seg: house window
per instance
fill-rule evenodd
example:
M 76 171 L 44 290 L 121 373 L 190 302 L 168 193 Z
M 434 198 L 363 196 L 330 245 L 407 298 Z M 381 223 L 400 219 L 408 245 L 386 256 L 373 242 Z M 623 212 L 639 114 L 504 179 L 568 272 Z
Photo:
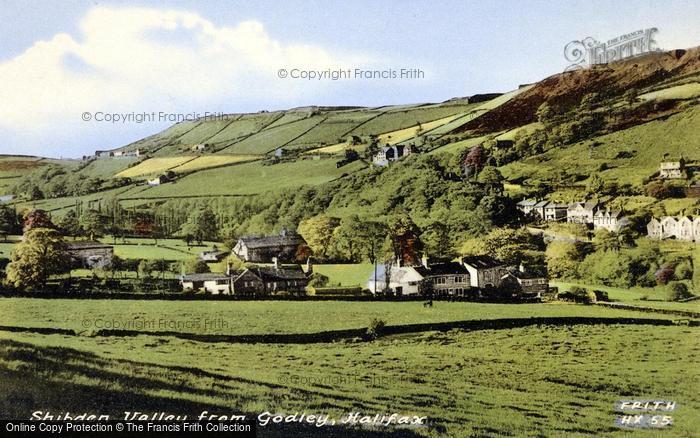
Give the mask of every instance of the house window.
M 446 278 L 444 277 L 437 277 L 435 280 L 435 284 L 439 284 L 442 285 L 446 284 Z

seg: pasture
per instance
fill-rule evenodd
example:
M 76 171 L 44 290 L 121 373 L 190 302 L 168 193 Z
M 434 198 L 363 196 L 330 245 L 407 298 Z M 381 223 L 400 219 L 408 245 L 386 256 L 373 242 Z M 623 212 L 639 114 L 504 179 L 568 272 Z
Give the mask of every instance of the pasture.
M 614 402 L 621 399 L 668 399 L 677 401 L 672 436 L 692 436 L 700 418 L 698 351 L 697 327 L 665 325 L 661 316 L 576 305 L 501 305 L 466 303 L 438 303 L 430 310 L 417 303 L 289 302 L 150 302 L 0 298 L 0 368 L 5 396 L 0 399 L 0 413 L 20 419 L 39 406 L 43 409 L 81 411 L 99 405 L 105 413 L 168 410 L 196 415 L 203 410 L 221 414 L 235 412 L 255 416 L 262 412 L 327 414 L 338 419 L 351 412 L 373 415 L 386 412 L 428 417 L 428 427 L 407 430 L 400 436 L 563 436 L 586 435 L 627 436 L 628 432 L 615 428 Z M 491 325 L 437 330 L 427 326 L 367 343 L 341 339 L 331 342 L 302 338 L 277 343 L 276 338 L 286 334 L 365 327 L 371 317 L 383 317 L 389 326 L 434 321 L 491 320 Z M 102 321 L 165 321 L 164 333 L 147 335 L 147 328 L 138 336 L 101 335 L 94 326 Z M 554 316 L 550 323 L 508 328 L 502 317 Z M 206 334 L 275 334 L 268 339 L 223 342 Z M 286 435 L 329 436 L 337 426 L 293 432 L 288 429 Z M 73 327 L 80 336 L 67 333 L 40 334 L 36 327 Z M 575 315 L 607 318 L 594 324 L 564 319 Z M 650 318 L 630 325 L 617 318 Z M 177 335 L 189 331 L 205 335 L 195 339 Z M 5 326 L 29 327 L 22 332 L 9 332 Z M 391 430 L 379 428 L 372 431 L 380 437 Z M 261 437 L 273 433 L 268 429 L 261 429 Z M 199 329 L 186 324 L 199 320 Z M 204 328 L 205 319 L 215 326 Z

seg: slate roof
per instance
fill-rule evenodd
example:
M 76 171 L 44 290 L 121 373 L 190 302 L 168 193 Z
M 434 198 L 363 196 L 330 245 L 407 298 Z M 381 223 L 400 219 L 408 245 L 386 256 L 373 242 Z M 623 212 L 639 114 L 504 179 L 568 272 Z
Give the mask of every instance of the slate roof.
M 531 268 L 527 268 L 523 271 L 517 268 L 513 268 L 508 271 L 508 273 L 519 279 L 526 279 L 543 278 L 547 277 L 546 273 L 542 272 L 542 271 Z
M 467 256 L 462 258 L 462 262 L 478 269 L 486 269 L 502 266 L 504 264 L 490 256 L 484 255 L 479 255 L 477 256 Z
M 439 263 L 429 263 L 427 268 L 424 266 L 417 266 L 413 268 L 422 276 L 425 277 L 447 275 L 468 275 L 469 272 L 465 266 L 458 262 L 441 262 Z

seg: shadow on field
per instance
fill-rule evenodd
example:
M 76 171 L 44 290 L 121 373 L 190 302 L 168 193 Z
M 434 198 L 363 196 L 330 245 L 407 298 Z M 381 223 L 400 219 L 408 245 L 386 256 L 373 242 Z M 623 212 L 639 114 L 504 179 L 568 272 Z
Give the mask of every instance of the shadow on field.
M 203 403 L 187 400 L 185 396 L 231 398 L 231 394 L 218 390 L 204 382 L 197 386 L 198 379 L 210 378 L 233 381 L 229 389 L 235 394 L 238 379 L 193 368 L 163 366 L 124 360 L 110 360 L 91 353 L 63 347 L 41 347 L 26 343 L 0 339 L 0 419 L 29 419 L 34 411 L 49 412 L 53 415 L 69 413 L 73 416 L 85 413 L 98 415 L 105 414 L 116 420 L 124 419 L 124 412 L 140 412 L 149 414 L 160 412 L 176 415 L 187 415 L 189 420 L 194 420 L 201 412 L 206 411 L 220 415 L 243 414 L 250 419 L 255 419 L 259 413 L 245 413 L 236 411 L 235 402 L 228 406 Z M 313 425 L 286 424 L 282 427 L 258 427 L 257 436 L 354 437 L 414 437 L 419 436 L 412 430 L 365 431 L 336 426 L 317 427 Z M 156 392 L 166 392 L 172 396 L 156 396 Z M 246 381 L 252 385 L 259 385 L 254 381 Z
M 68 329 L 0 326 L 0 330 L 12 332 L 24 332 L 44 334 L 83 335 L 102 337 L 128 337 L 144 335 L 163 337 L 173 337 L 185 340 L 213 343 L 260 343 L 293 344 L 323 343 L 362 337 L 366 334 L 366 328 L 337 330 L 309 333 L 283 334 L 253 334 L 241 335 L 203 334 L 172 331 L 144 331 L 136 330 L 104 329 L 88 332 L 78 332 Z M 387 335 L 413 334 L 432 331 L 446 331 L 457 329 L 472 331 L 509 329 L 543 325 L 554 326 L 589 325 L 637 325 L 670 326 L 679 324 L 669 319 L 602 317 L 531 317 L 529 318 L 507 318 L 393 325 L 389 325 L 384 328 L 382 334 Z M 700 321 L 686 321 L 687 326 L 700 326 Z

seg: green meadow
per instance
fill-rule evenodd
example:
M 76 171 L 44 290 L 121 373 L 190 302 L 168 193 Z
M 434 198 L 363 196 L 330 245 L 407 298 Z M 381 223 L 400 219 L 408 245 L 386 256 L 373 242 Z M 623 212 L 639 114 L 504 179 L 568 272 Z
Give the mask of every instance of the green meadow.
M 440 303 L 428 310 L 419 303 L 289 302 L 178 302 L 16 299 L 0 299 L 0 370 L 4 391 L 0 411 L 21 419 L 40 406 L 45 410 L 61 411 L 67 402 L 75 412 L 100 406 L 102 413 L 167 410 L 195 415 L 204 410 L 217 414 L 244 413 L 253 417 L 262 412 L 326 414 L 338 419 L 352 411 L 368 415 L 395 413 L 428 417 L 427 427 L 406 430 L 399 436 L 621 436 L 629 436 L 629 432 L 614 427 L 616 401 L 622 399 L 667 399 L 677 401 L 673 428 L 659 436 L 692 437 L 700 416 L 697 326 L 663 325 L 666 317 L 590 306 L 553 304 L 513 305 L 462 303 Z M 459 328 L 422 326 L 367 343 L 344 337 L 324 342 L 306 338 L 276 340 L 286 334 L 366 327 L 372 317 L 384 318 L 391 327 L 418 323 L 489 319 L 492 325 Z M 132 335 L 102 335 L 94 330 L 96 318 L 117 321 L 163 319 L 172 326 L 164 329 L 169 333 Z M 215 338 L 186 338 L 177 333 L 273 334 L 269 339 L 226 341 Z M 338 426 L 300 430 L 290 429 L 278 435 L 271 429 L 260 429 L 261 436 L 330 436 Z M 528 318 L 536 315 L 553 317 L 545 323 L 510 328 L 503 318 Z M 75 328 L 76 333 L 40 334 L 40 328 Z M 366 436 L 388 436 L 389 429 L 365 430 Z M 26 327 L 22 332 L 9 332 L 7 326 Z M 200 318 L 200 329 L 184 326 Z M 202 317 L 218 326 L 204 329 Z M 622 318 L 639 318 L 634 325 Z

